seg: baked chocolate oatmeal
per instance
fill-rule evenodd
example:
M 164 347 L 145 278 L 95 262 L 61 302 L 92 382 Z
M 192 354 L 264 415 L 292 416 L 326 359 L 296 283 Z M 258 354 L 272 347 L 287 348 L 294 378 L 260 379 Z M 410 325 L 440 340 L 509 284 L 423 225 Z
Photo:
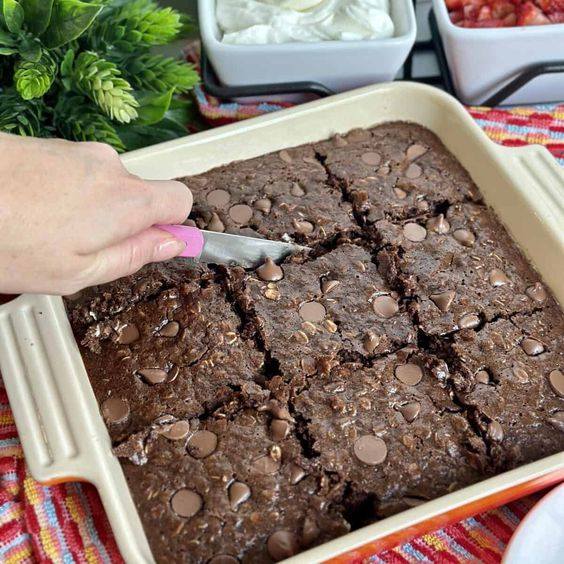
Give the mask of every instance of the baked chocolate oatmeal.
M 354 529 L 520 465 L 564 450 L 564 315 L 481 196 L 467 173 L 431 132 L 415 124 L 393 123 L 231 164 L 183 180 L 194 193 L 194 209 L 187 222 L 203 228 L 308 244 L 309 249 L 275 264 L 268 259 L 254 271 L 216 265 L 195 265 L 178 260 L 145 268 L 137 274 L 66 299 L 68 312 L 95 394 L 157 563 L 190 562 L 221 564 L 276 562 Z

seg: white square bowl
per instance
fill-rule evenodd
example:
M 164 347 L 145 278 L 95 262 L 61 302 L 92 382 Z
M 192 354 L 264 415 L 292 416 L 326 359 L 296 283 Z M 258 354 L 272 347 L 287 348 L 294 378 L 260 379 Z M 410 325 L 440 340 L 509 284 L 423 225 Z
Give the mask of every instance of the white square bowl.
M 395 28 L 395 37 L 373 40 L 351 41 L 297 42 L 281 44 L 255 45 L 235 45 L 222 43 L 216 16 L 216 0 L 198 0 L 199 22 L 202 43 L 218 77 L 224 85 L 235 86 L 307 81 L 318 82 L 337 92 L 348 90 L 365 85 L 393 80 L 409 55 L 416 38 L 416 22 L 412 0 L 390 0 L 391 15 Z
M 534 26 L 498 28 L 461 28 L 452 23 L 444 0 L 432 0 L 434 13 L 443 43 L 446 57 L 458 98 L 466 104 L 479 105 L 515 78 L 524 70 L 534 64 L 564 61 L 564 24 L 554 24 Z M 546 103 L 564 100 L 564 72 L 536 77 L 502 104 Z

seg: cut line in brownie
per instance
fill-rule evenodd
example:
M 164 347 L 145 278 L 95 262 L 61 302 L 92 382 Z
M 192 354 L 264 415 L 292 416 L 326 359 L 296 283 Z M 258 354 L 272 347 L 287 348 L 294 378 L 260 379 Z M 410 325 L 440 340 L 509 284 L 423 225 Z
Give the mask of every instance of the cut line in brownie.
M 495 216 L 488 208 L 476 204 L 455 204 L 449 208 L 446 214 L 423 219 L 394 222 L 383 220 L 375 224 L 382 245 L 388 245 L 378 253 L 379 268 L 393 287 L 416 299 L 412 304 L 421 328 L 430 335 L 443 335 L 464 328 L 471 328 L 501 316 L 531 311 L 553 301 L 544 290 L 535 294 L 535 289 L 540 283 L 538 274 L 532 269 Z
M 287 149 L 245 161 L 235 162 L 193 177 L 186 177 L 181 180 L 192 190 L 194 201 L 190 221 L 202 229 L 239 234 L 278 240 L 282 239 L 312 244 L 357 228 L 352 219 L 352 208 L 350 204 L 342 201 L 341 191 L 329 185 L 326 171 L 316 158 L 314 150 L 309 145 L 292 149 Z
M 116 451 L 122 457 L 122 466 L 157 562 L 212 562 L 221 555 L 232 558 L 224 562 L 259 563 L 276 562 L 305 549 L 344 534 L 349 530 L 348 523 L 337 511 L 332 499 L 338 497 L 342 488 L 302 455 L 299 443 L 294 435 L 294 422 L 287 409 L 275 403 L 273 409 L 240 411 L 231 416 L 177 421 L 156 425 L 142 437 L 135 437 Z
M 278 362 L 282 374 L 290 376 L 302 373 L 310 374 L 326 371 L 344 355 L 368 358 L 397 349 L 416 340 L 416 331 L 397 294 L 387 286 L 367 250 L 357 245 L 346 243 L 319 257 L 308 260 L 300 256 L 291 258 L 281 265 L 283 278 L 277 281 L 261 280 L 260 271 L 246 273 L 240 269 L 233 269 L 230 274 L 237 300 L 258 332 L 265 347 Z
M 444 146 L 437 136 L 425 128 L 413 123 L 394 122 L 377 126 L 367 130 L 355 130 L 344 136 L 339 135 L 330 140 L 317 144 L 316 149 L 335 184 L 343 188 L 353 203 L 355 210 L 369 225 L 382 218 L 402 218 L 412 217 L 433 211 L 439 205 L 479 199 L 478 189 L 462 166 Z

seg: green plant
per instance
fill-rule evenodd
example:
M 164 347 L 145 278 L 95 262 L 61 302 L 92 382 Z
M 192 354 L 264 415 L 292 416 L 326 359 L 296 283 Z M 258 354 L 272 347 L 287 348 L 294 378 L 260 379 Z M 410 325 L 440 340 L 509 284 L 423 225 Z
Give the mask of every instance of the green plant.
M 199 80 L 193 67 L 185 62 L 151 52 L 152 47 L 166 44 L 180 35 L 190 24 L 183 15 L 170 8 L 162 8 L 152 0 L 0 0 L 0 131 L 40 137 L 58 136 L 79 141 L 102 141 L 110 144 L 120 151 L 129 150 L 186 134 L 186 125 L 191 116 L 191 101 L 184 96 Z

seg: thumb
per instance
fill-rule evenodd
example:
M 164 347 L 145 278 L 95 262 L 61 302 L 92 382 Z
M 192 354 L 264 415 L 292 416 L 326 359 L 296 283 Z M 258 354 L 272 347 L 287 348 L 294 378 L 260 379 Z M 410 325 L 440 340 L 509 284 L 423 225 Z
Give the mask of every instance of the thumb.
M 147 264 L 154 262 L 159 262 L 171 259 L 179 255 L 185 249 L 186 244 L 163 230 L 152 227 L 141 232 L 119 243 L 97 252 L 94 256 L 94 264 L 91 270 L 91 280 L 88 281 L 89 285 L 99 284 L 109 282 L 134 273 Z

